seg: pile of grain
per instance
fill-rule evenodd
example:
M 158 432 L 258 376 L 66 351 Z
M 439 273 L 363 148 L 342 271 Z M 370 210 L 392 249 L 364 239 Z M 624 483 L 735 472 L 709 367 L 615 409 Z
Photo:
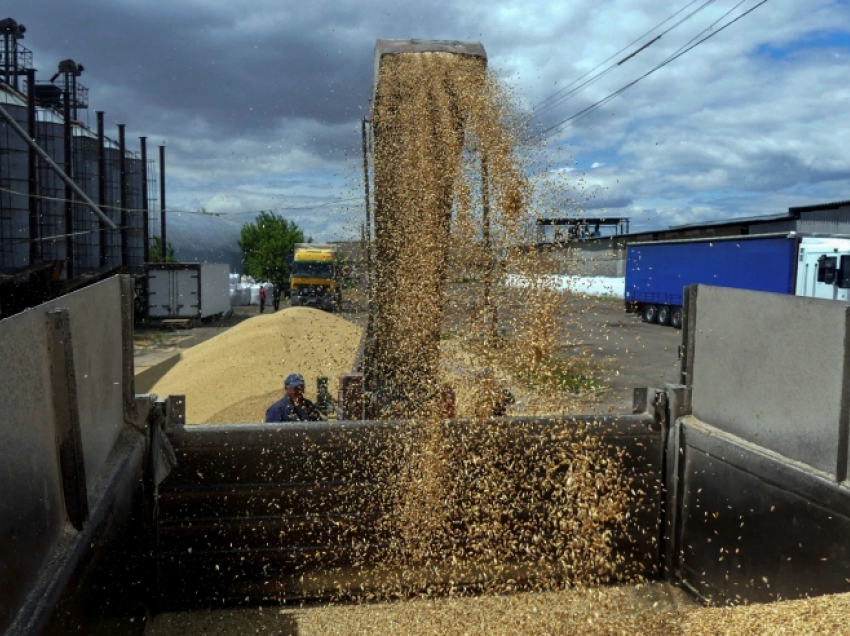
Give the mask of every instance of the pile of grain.
M 296 307 L 249 319 L 218 336 L 184 351 L 179 362 L 154 385 L 150 392 L 160 395 L 185 394 L 187 402 L 187 422 L 192 423 L 242 423 L 263 422 L 266 408 L 283 396 L 283 380 L 289 373 L 300 373 L 305 377 L 307 398 L 315 397 L 317 377 L 329 377 L 331 394 L 336 395 L 339 375 L 351 370 L 362 329 L 341 318 L 315 309 Z

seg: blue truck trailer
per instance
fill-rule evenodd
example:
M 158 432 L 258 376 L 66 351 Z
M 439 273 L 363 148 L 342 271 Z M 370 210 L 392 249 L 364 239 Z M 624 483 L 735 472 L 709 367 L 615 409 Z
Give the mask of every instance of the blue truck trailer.
M 845 301 L 850 300 L 850 237 L 807 235 L 790 233 L 647 242 L 628 245 L 626 257 L 625 300 L 628 309 L 639 311 L 644 321 L 681 328 L 684 287 L 694 283 Z

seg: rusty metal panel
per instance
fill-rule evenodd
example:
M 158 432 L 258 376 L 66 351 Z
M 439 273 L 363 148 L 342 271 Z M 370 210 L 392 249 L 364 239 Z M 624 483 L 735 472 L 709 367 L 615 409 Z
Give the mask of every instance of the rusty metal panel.
M 66 517 L 79 529 L 86 515 L 86 499 L 91 500 L 97 480 L 124 425 L 123 394 L 121 292 L 117 276 L 0 321 L 0 439 L 0 493 L 0 615 L 0 630 L 5 626 L 59 543 Z M 61 308 L 61 333 L 51 333 L 47 313 Z
M 122 315 L 122 307 L 126 301 L 122 298 L 121 277 L 113 277 L 42 305 L 32 311 L 44 311 L 61 308 L 68 311 L 74 346 L 74 362 L 87 485 L 90 492 L 124 424 L 127 374 L 124 366 L 126 328 Z
M 38 578 L 8 629 L 3 633 L 7 636 L 58 636 L 86 634 L 93 636 L 142 636 L 145 624 L 144 617 L 147 611 L 150 569 L 150 551 L 145 533 L 147 526 L 141 476 L 146 455 L 144 436 L 127 426 L 113 448 L 93 494 L 90 520 L 80 532 L 66 533 Z
M 47 312 L 47 342 L 50 355 L 51 382 L 55 419 L 55 427 L 62 474 L 62 485 L 66 512 L 70 522 L 76 530 L 81 531 L 89 516 L 89 507 L 77 395 L 77 386 L 74 368 L 73 343 L 68 312 L 64 310 L 55 310 Z

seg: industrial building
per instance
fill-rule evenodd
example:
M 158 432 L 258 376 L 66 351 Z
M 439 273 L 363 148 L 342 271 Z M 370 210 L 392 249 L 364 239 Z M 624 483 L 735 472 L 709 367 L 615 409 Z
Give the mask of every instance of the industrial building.
M 119 125 L 116 140 L 105 135 L 102 110 L 97 112 L 97 130 L 91 130 L 79 119 L 88 106 L 88 90 L 77 81 L 85 68 L 71 59 L 60 62 L 56 73 L 48 80 L 37 80 L 31 52 L 21 45 L 26 28 L 10 18 L 0 21 L 0 160 L 0 318 L 120 272 L 129 273 L 142 282 L 151 234 L 149 215 L 155 200 L 156 172 L 154 163 L 148 160 L 144 137 L 139 139 L 139 152 L 127 148 L 124 125 Z
M 789 208 L 787 213 L 725 220 L 674 226 L 666 230 L 636 233 L 627 235 L 627 241 L 632 243 L 656 240 L 673 240 L 677 239 L 791 232 L 850 235 L 850 201 L 836 202 Z
M 793 232 L 808 234 L 850 235 L 850 201 L 835 202 L 788 208 L 787 213 L 711 221 L 673 226 L 667 229 L 629 233 L 620 231 L 629 224 L 627 218 L 603 219 L 602 230 L 576 232 L 575 228 L 595 227 L 596 218 L 577 217 L 569 219 L 538 219 L 538 228 L 552 226 L 567 227 L 566 233 L 560 236 L 556 233 L 551 238 L 538 229 L 538 249 L 550 255 L 553 270 L 558 274 L 567 275 L 624 277 L 626 248 L 629 244 L 644 242 Z M 604 236 L 605 222 L 618 229 Z

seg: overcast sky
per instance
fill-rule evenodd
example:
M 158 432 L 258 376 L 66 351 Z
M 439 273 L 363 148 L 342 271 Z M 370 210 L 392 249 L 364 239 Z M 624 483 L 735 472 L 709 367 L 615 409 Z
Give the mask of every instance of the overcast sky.
M 370 1 L 194 0 L 10 0 L 3 11 L 28 28 L 23 44 L 33 51 L 40 79 L 48 79 L 60 59 L 71 58 L 86 67 L 81 82 L 90 88 L 91 124 L 96 110 L 105 110 L 108 131 L 125 122 L 133 142 L 139 134 L 168 147 L 168 207 L 236 214 L 245 219 L 259 209 L 274 209 L 295 220 L 317 239 L 342 238 L 361 212 L 360 118 L 367 113 L 376 38 L 480 40 L 488 52 L 489 66 L 508 82 L 543 130 L 571 117 L 651 70 L 716 22 L 715 30 L 757 4 L 761 0 L 578 0 L 554 2 L 430 2 L 426 4 Z M 588 214 L 603 205 L 609 215 L 632 216 L 632 228 L 659 228 L 687 222 L 783 212 L 789 207 L 850 198 L 850 71 L 850 4 L 845 0 L 769 0 L 750 14 L 577 121 L 545 133 L 554 168 L 589 188 Z M 602 72 L 701 7 L 693 16 L 565 101 L 546 100 L 613 55 Z M 650 35 L 640 37 L 680 11 Z

